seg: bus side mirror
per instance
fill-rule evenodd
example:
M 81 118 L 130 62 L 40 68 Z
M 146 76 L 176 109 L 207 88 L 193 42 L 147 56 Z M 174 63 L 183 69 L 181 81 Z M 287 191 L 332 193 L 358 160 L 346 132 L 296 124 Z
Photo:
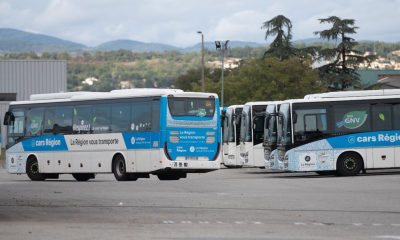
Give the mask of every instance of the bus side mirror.
M 296 124 L 297 122 L 297 118 L 298 114 L 294 113 L 293 116 L 293 124 Z
M 12 121 L 13 123 L 15 120 L 15 118 L 12 112 L 6 112 L 5 116 L 4 117 L 3 125 L 10 125 Z

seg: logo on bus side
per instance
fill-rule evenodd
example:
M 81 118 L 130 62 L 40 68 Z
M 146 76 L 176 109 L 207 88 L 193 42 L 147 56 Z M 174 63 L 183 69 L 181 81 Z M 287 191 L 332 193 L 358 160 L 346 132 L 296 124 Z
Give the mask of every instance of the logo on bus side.
M 194 152 L 195 150 L 195 149 L 192 145 L 190 148 L 190 152 Z
M 367 118 L 368 113 L 367 115 L 366 111 L 353 111 L 348 113 L 344 116 L 342 121 L 336 123 L 338 128 L 342 127 L 343 126 L 346 128 L 351 129 L 355 129 L 363 125 Z
M 131 140 L 132 145 L 136 144 L 135 143 L 135 137 L 132 137 Z
M 348 139 L 348 142 L 351 144 L 355 143 L 356 140 L 354 136 L 350 136 Z
M 308 162 L 312 159 L 311 158 L 310 156 L 306 156 L 305 159 L 306 162 Z

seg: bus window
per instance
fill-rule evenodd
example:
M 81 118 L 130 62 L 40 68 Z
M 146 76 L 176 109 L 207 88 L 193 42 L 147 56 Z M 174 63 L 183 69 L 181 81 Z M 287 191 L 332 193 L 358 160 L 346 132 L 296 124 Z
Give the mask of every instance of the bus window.
M 335 127 L 334 125 L 335 132 L 359 132 L 370 131 L 370 118 L 369 107 L 365 106 L 359 106 L 355 105 L 351 107 L 340 107 L 334 108 L 334 119 Z
M 73 111 L 72 107 L 59 107 L 61 108 L 56 108 L 55 113 L 55 122 L 53 128 L 53 134 L 55 135 L 62 134 L 72 134 L 72 111 Z
M 50 135 L 54 134 L 53 131 L 53 127 L 55 123 L 55 109 L 53 108 L 46 108 L 45 111 L 44 115 L 43 128 L 43 135 Z
M 151 123 L 151 131 L 159 131 L 160 113 L 160 101 L 158 100 L 156 101 L 152 101 L 152 106 Z
M 73 130 L 74 134 L 85 134 L 90 133 L 91 125 L 91 107 L 87 106 L 84 106 L 80 107 L 74 107 L 73 124 Z
M 372 112 L 373 126 L 373 130 L 388 130 L 392 129 L 392 121 L 391 110 L 391 106 L 387 105 L 374 105 L 376 106 L 372 106 Z
M 103 104 L 101 105 L 93 105 L 92 108 L 92 119 L 91 132 L 94 133 L 103 133 L 108 132 L 110 131 L 110 127 L 111 115 L 110 117 L 111 110 L 111 106 L 107 104 Z
M 13 122 L 9 123 L 8 128 L 8 135 L 23 135 L 24 133 L 24 123 L 25 115 L 23 110 L 13 110 L 12 113 L 14 117 L 15 118 Z
M 150 131 L 151 129 L 151 102 L 133 102 L 131 106 L 131 122 L 130 127 L 131 125 L 131 131 L 138 132 L 143 132 Z
M 26 136 L 41 136 L 42 134 L 42 125 L 44 114 L 44 109 L 42 108 L 40 109 L 33 109 L 29 110 L 27 114 L 26 125 Z
M 394 126 L 396 130 L 400 130 L 400 104 L 395 105 L 393 106 L 394 114 L 394 120 L 395 120 L 394 122 L 395 126 Z
M 294 113 L 297 115 L 296 120 L 294 123 L 294 133 L 296 141 L 306 141 L 319 138 L 323 136 L 322 132 L 327 131 L 327 124 L 326 109 L 296 109 Z
M 131 117 L 130 110 L 131 108 L 129 103 L 120 103 L 122 104 L 113 105 L 111 112 L 111 131 L 114 132 L 128 132 L 132 127 L 130 124 L 130 115 Z

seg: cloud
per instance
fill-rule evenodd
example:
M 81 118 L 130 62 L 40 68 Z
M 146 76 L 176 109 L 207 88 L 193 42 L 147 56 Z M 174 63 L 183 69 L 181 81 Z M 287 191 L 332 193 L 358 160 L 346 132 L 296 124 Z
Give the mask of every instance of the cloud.
M 196 1 L 178 0 L 117 0 L 37 0 L 33 1 L 13 0 L 0 0 L 0 27 L 28 30 L 93 46 L 112 40 L 125 39 L 147 42 L 157 42 L 182 47 L 190 46 L 200 42 L 201 38 L 196 32 L 201 30 L 204 34 L 205 41 L 223 40 L 224 39 L 265 43 L 265 29 L 261 29 L 261 24 L 280 14 L 284 15 L 293 22 L 293 39 L 316 38 L 313 32 L 329 28 L 330 24 L 319 24 L 318 18 L 324 18 L 334 15 L 344 18 L 356 19 L 356 25 L 361 28 L 353 37 L 358 40 L 400 41 L 400 35 L 397 25 L 400 20 L 400 0 L 384 0 L 380 1 L 366 0 L 357 0 L 353 1 L 339 0 L 332 2 L 312 0 L 299 1 L 283 0 L 278 1 L 252 0 L 243 1 L 239 0 L 201 0 Z

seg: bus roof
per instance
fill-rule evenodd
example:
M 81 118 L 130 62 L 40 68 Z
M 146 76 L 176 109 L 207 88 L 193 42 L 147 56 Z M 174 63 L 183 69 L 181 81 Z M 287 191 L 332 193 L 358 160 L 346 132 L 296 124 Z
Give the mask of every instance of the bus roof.
M 218 95 L 213 93 L 186 92 L 179 89 L 128 89 L 126 90 L 114 90 L 110 92 L 73 92 L 59 93 L 39 94 L 31 95 L 30 101 L 19 101 L 11 102 L 10 105 L 32 104 L 43 103 L 61 102 L 76 101 L 85 101 L 92 100 L 109 99 L 130 98 L 143 97 L 160 96 L 183 97 L 206 98 L 213 97 L 218 99 Z
M 400 95 L 400 89 L 383 89 L 381 90 L 377 90 L 357 91 L 351 91 L 331 92 L 326 93 L 310 94 L 305 96 L 304 99 L 328 98 L 335 98 L 356 97 L 364 97 L 383 96 L 396 95 Z
M 257 105 L 266 105 L 275 104 L 279 104 L 283 101 L 269 101 L 263 102 L 259 101 L 261 102 L 248 102 L 244 105 L 252 105 L 250 106 Z

